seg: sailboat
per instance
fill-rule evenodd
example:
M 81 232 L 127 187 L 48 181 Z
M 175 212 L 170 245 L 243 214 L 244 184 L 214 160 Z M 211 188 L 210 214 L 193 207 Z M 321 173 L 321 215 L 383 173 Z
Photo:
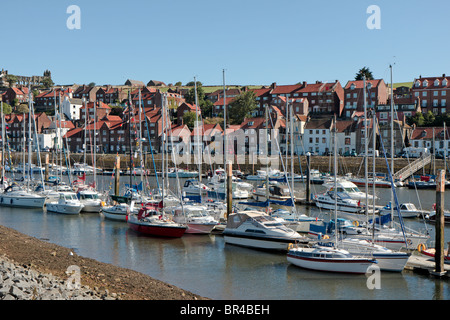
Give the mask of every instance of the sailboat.
M 162 172 L 163 181 L 161 191 L 161 199 L 160 203 L 156 205 L 148 203 L 141 207 L 136 215 L 135 211 L 127 215 L 127 222 L 130 229 L 143 234 L 164 237 L 180 237 L 187 231 L 187 225 L 178 223 L 175 222 L 166 215 L 163 209 L 165 200 L 165 188 L 164 177 L 165 173 L 163 168 Z M 163 95 L 162 110 L 162 126 L 163 130 L 162 139 L 162 146 L 163 154 L 162 163 L 164 167 L 165 140 L 166 132 L 168 126 L 166 126 L 167 116 L 165 108 L 166 106 L 166 97 Z
M 187 231 L 187 225 L 174 222 L 165 215 L 158 207 L 147 205 L 141 208 L 140 208 L 138 213 L 131 212 L 127 217 L 128 226 L 133 230 L 140 233 L 154 236 L 175 238 L 180 237 Z
M 0 206 L 20 207 L 35 208 L 43 208 L 45 203 L 46 198 L 34 192 L 30 191 L 31 169 L 28 174 L 26 187 L 22 187 L 16 183 L 9 186 L 0 194 Z M 32 133 L 31 124 L 32 116 L 33 112 L 32 103 L 31 90 L 29 90 L 29 99 L 28 130 L 28 168 L 31 168 Z M 24 125 L 25 123 L 25 117 L 23 117 Z M 2 121 L 2 126 L 4 126 L 4 121 Z M 4 141 L 2 138 L 2 144 Z M 24 136 L 24 141 L 26 140 Z
M 287 256 L 287 260 L 291 263 L 299 267 L 321 271 L 357 274 L 363 274 L 367 272 L 367 269 L 377 263 L 377 260 L 372 257 L 366 257 L 359 255 L 355 255 L 340 247 L 341 244 L 338 238 L 338 231 L 335 234 L 335 241 L 329 246 L 318 243 L 309 247 L 304 247 L 294 246 L 289 249 Z M 335 116 L 333 133 L 334 141 L 334 173 L 335 189 L 334 193 L 337 194 L 337 157 L 336 134 L 336 118 Z M 337 217 L 338 205 L 337 196 L 335 196 L 334 218 L 337 226 Z
M 219 222 L 211 215 L 209 213 L 206 206 L 199 205 L 195 204 L 188 204 L 184 203 L 177 207 L 172 210 L 172 217 L 173 221 L 182 224 L 187 225 L 186 233 L 195 234 L 209 234 L 213 229 Z

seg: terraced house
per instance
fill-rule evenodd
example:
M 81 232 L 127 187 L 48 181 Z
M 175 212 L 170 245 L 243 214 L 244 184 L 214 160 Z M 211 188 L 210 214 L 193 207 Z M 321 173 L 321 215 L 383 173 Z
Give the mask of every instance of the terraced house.
M 446 113 L 450 111 L 447 101 L 450 97 L 450 87 L 449 78 L 444 74 L 440 77 L 424 77 L 420 76 L 414 80 L 413 85 L 411 89 L 414 97 L 420 99 L 420 105 L 423 113 L 430 111 L 437 115 Z

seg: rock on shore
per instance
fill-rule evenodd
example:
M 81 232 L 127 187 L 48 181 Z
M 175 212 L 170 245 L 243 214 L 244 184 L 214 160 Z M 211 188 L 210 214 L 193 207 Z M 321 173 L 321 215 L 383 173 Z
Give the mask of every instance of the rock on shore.
M 115 300 L 121 298 L 115 293 L 109 293 L 108 289 L 102 292 L 95 288 L 92 289 L 87 286 L 82 286 L 81 284 L 77 287 L 74 282 L 64 281 L 50 274 L 46 274 L 35 270 L 28 267 L 15 264 L 5 257 L 0 257 L 0 300 Z
M 208 299 L 164 282 L 160 281 L 142 273 L 78 255 L 74 250 L 67 248 L 23 234 L 13 229 L 0 225 L 0 299 L 16 299 L 20 300 L 39 299 L 45 300 L 96 299 L 105 300 L 109 299 L 132 300 L 201 300 Z M 80 284 L 79 288 L 72 289 L 68 288 L 67 283 Z M 79 275 L 79 281 L 68 281 L 74 279 L 75 273 Z M 77 269 L 74 274 L 71 266 Z

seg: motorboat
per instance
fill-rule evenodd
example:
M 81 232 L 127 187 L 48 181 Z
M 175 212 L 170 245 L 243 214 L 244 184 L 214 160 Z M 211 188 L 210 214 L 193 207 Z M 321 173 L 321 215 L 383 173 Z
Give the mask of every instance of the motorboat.
M 161 237 L 176 238 L 180 237 L 185 233 L 187 229 L 187 225 L 177 223 L 169 219 L 160 211 L 156 207 L 152 206 L 145 206 L 141 208 L 137 214 L 133 212 L 127 215 L 127 221 L 129 228 L 141 234 L 156 236 Z
M 89 212 L 98 213 L 101 211 L 104 204 L 104 201 L 99 197 L 99 193 L 94 190 L 88 189 L 84 190 L 77 191 L 77 195 L 80 201 L 83 205 L 82 213 L 83 212 Z
M 192 194 L 196 195 L 205 194 L 205 196 L 210 189 L 210 188 L 205 185 L 197 180 L 191 179 L 187 179 L 189 180 L 186 180 L 183 186 L 183 192 L 187 194 Z
M 287 251 L 289 245 L 295 242 L 308 243 L 309 240 L 290 228 L 288 228 L 278 221 L 273 218 L 269 215 L 259 211 L 253 210 L 245 210 L 230 214 L 227 220 L 227 224 L 222 234 L 223 234 L 225 243 L 241 246 L 267 250 Z
M 315 203 L 317 207 L 328 210 L 334 210 L 337 203 L 337 210 L 339 211 L 355 213 L 360 213 L 364 208 L 364 204 L 361 204 L 360 200 L 352 199 L 347 193 L 343 192 L 326 192 L 322 194 L 313 194 L 312 199 Z M 337 201 L 334 199 L 337 198 Z
M 167 176 L 170 178 L 194 178 L 198 177 L 199 173 L 198 171 L 191 171 L 183 169 L 177 168 L 171 168 L 167 174 Z
M 126 222 L 127 220 L 127 215 L 133 212 L 134 214 L 138 214 L 140 208 L 135 206 L 133 202 L 131 204 L 125 203 L 118 203 L 114 205 L 108 206 L 104 206 L 102 209 L 102 214 L 106 219 Z
M 209 186 L 210 190 L 206 191 L 209 198 L 222 200 L 226 199 L 227 191 L 227 186 L 223 183 L 219 183 L 212 186 Z M 251 194 L 248 190 L 242 189 L 239 186 L 236 182 L 232 182 L 232 189 L 231 191 L 233 200 L 234 199 L 248 199 L 251 195 Z
M 269 180 L 272 178 L 276 179 L 281 176 L 281 174 L 280 170 L 276 169 L 272 169 L 270 168 L 268 169 L 263 169 L 257 170 L 257 171 L 256 175 L 247 175 L 246 178 L 248 180 L 258 181 Z
M 355 274 L 365 274 L 370 267 L 376 265 L 377 261 L 376 259 L 361 256 L 357 256 L 352 254 L 346 250 L 340 248 L 325 246 L 316 245 L 309 247 L 304 247 L 294 246 L 290 248 L 287 254 L 287 261 L 302 268 L 320 271 Z
M 29 191 L 24 188 L 23 188 L 15 183 L 6 187 L 4 191 L 0 195 L 0 206 L 18 207 L 37 208 L 43 208 L 45 203 L 46 197 L 37 193 Z
M 377 178 L 368 178 L 367 181 L 367 185 L 369 186 L 373 186 L 374 183 L 376 188 L 391 188 L 392 186 L 390 181 L 385 179 Z M 365 186 L 366 184 L 366 179 L 364 178 L 360 178 L 354 177 L 356 178 L 350 178 L 350 181 L 354 183 L 355 185 L 360 186 Z
M 353 199 L 364 201 L 366 200 L 366 193 L 361 191 L 356 184 L 355 184 L 349 180 L 348 179 L 338 178 L 336 182 L 337 186 L 336 189 L 338 193 L 345 193 Z M 328 181 L 324 182 L 323 186 L 326 187 L 328 192 L 334 192 L 334 181 L 329 180 L 331 181 Z M 368 194 L 367 197 L 369 200 L 373 200 L 374 196 Z M 375 199 L 377 198 L 375 195 Z
M 211 215 L 207 212 L 207 208 L 205 206 L 197 205 L 182 205 L 177 207 L 172 210 L 172 218 L 174 222 L 187 225 L 186 233 L 195 234 L 209 234 L 213 229 L 219 222 Z
M 305 214 L 296 212 L 292 210 L 288 210 L 280 208 L 270 212 L 271 216 L 276 219 L 282 219 L 283 222 L 287 227 L 292 229 L 297 232 L 302 233 L 308 233 L 310 229 L 310 224 L 322 224 L 323 222 L 322 220 L 315 217 L 310 217 Z
M 404 218 L 416 218 L 426 214 L 426 211 L 417 209 L 415 205 L 412 203 L 403 203 L 399 205 L 401 217 Z M 380 214 L 386 214 L 391 213 L 391 202 L 389 202 L 386 206 L 381 209 L 380 210 Z M 394 210 L 394 217 L 397 216 L 398 211 L 396 205 L 393 210 Z
M 257 201 L 263 202 L 267 201 L 267 192 L 270 200 L 283 201 L 291 200 L 292 198 L 291 193 L 287 185 L 278 183 L 278 182 L 273 181 L 269 182 L 268 189 L 266 184 L 257 187 L 253 192 L 252 197 Z
M 79 214 L 83 207 L 83 205 L 78 198 L 75 192 L 60 192 L 60 196 L 58 201 L 54 201 L 46 203 L 47 211 L 49 212 L 53 212 L 65 214 Z

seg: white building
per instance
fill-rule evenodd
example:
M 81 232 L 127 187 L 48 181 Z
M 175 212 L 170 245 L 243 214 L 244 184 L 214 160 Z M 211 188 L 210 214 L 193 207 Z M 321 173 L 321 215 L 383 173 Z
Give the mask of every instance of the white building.
M 310 119 L 304 127 L 303 142 L 303 146 L 299 149 L 300 154 L 305 154 L 309 152 L 315 155 L 323 155 L 331 151 L 332 151 L 331 142 L 331 128 L 333 120 L 329 118 L 324 118 L 322 119 Z
M 83 105 L 82 99 L 70 98 L 66 96 L 63 101 L 61 105 L 62 112 L 67 118 L 68 119 L 72 121 L 81 119 L 80 118 L 80 110 Z

